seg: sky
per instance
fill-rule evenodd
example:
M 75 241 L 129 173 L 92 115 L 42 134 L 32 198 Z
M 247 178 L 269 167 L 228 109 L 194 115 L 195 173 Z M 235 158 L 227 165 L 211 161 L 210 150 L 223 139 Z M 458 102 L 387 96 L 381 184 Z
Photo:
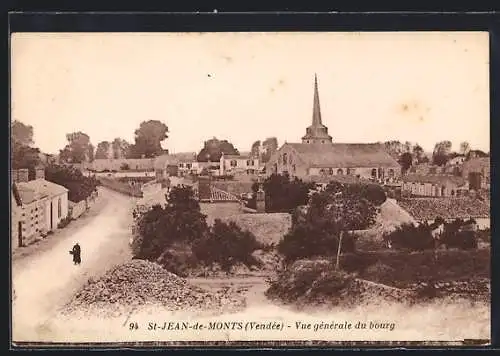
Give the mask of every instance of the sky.
M 35 146 L 47 153 L 56 153 L 66 145 L 66 133 L 81 131 L 89 135 L 93 144 L 120 137 L 133 143 L 134 133 L 142 121 L 160 120 L 169 127 L 169 137 L 162 145 L 173 153 L 199 151 L 205 141 L 213 137 L 230 140 L 239 151 L 249 151 L 253 141 L 276 136 L 280 145 L 286 142 L 299 142 L 312 118 L 314 75 L 317 73 L 322 117 L 334 142 L 365 143 L 392 140 L 416 142 L 430 152 L 438 141 L 451 140 L 456 151 L 463 140 L 469 142 L 472 148 L 489 151 L 489 41 L 487 32 L 395 32 L 307 33 L 14 33 L 11 39 L 11 118 L 33 126 Z

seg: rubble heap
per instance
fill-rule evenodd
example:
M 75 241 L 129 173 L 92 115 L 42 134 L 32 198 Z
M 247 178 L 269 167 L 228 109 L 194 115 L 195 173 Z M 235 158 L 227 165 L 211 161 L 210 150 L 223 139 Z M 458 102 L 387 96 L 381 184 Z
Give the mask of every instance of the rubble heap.
M 122 265 L 117 266 L 109 271 L 101 278 L 97 280 L 89 280 L 85 286 L 77 293 L 67 307 L 66 313 L 77 311 L 98 309 L 102 313 L 119 314 L 119 311 L 127 310 L 138 307 L 149 305 L 159 306 L 168 311 L 191 311 L 198 312 L 202 311 L 223 312 L 238 310 L 246 306 L 243 298 L 234 295 L 231 290 L 222 290 L 215 293 L 211 293 L 191 285 L 184 279 L 166 270 L 158 264 L 142 260 L 133 260 Z

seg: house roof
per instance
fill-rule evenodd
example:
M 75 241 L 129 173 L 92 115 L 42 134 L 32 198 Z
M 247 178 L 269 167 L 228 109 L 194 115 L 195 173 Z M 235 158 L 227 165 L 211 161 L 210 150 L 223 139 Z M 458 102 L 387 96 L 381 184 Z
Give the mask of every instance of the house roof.
M 56 196 L 61 195 L 68 192 L 68 189 L 63 186 L 54 183 L 43 179 L 36 179 L 26 182 L 21 182 L 17 183 L 21 198 L 22 202 L 26 204 L 44 197 L 52 197 Z M 28 197 L 32 197 L 32 200 L 28 198 Z M 25 201 L 30 200 L 32 201 Z
M 447 183 L 459 186 L 465 185 L 467 181 L 462 177 L 453 175 L 433 174 L 426 175 L 422 174 L 409 174 L 402 177 L 403 182 L 429 183 L 434 184 L 447 184 Z
M 351 175 L 339 175 L 325 176 L 321 176 L 313 175 L 315 176 L 311 176 L 308 178 L 311 182 L 318 183 L 329 183 L 333 181 L 335 181 L 341 183 L 345 183 L 349 184 L 354 183 L 361 183 L 374 184 L 374 183 L 367 179 L 361 178 Z
M 464 168 L 471 170 L 472 169 L 479 169 L 483 168 L 490 167 L 490 157 L 479 157 L 475 158 L 472 158 L 464 162 Z
M 399 163 L 390 156 L 384 149 L 382 145 L 377 143 L 363 144 L 353 143 L 313 144 L 291 143 L 284 143 L 299 153 L 300 157 L 308 164 L 313 167 L 340 167 L 345 168 L 378 167 L 387 167 L 400 168 Z
M 176 165 L 179 163 L 179 159 L 176 157 L 172 155 L 162 155 L 157 157 L 156 157 L 154 161 L 154 168 L 157 169 L 161 169 L 165 168 L 169 165 Z
M 483 200 L 466 197 L 459 198 L 416 198 L 404 199 L 398 202 L 398 204 L 417 220 L 424 221 L 434 220 L 437 217 L 441 217 L 445 219 L 453 219 L 460 218 L 464 219 L 473 218 L 490 218 L 490 204 L 488 200 Z
M 240 200 L 234 195 L 225 191 L 220 189 L 213 186 L 210 186 L 210 202 L 216 203 L 217 202 L 239 202 Z M 198 185 L 196 182 L 193 186 L 193 190 L 196 197 L 198 198 Z
M 177 162 L 183 162 L 183 163 L 187 162 L 191 162 L 196 161 L 196 156 L 198 155 L 194 152 L 181 152 L 173 154 L 169 155 L 172 157 L 173 157 L 179 161 Z

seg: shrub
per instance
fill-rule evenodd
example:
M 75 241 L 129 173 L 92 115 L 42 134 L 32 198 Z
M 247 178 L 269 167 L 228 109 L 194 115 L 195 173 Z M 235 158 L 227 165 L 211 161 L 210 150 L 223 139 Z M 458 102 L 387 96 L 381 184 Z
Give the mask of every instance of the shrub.
M 396 228 L 396 230 L 384 236 L 385 239 L 391 241 L 395 248 L 399 248 L 408 249 L 414 251 L 421 251 L 434 248 L 434 240 L 431 233 L 431 228 L 426 224 L 422 224 L 418 226 L 408 223 L 409 224 L 404 224 Z
M 64 218 L 58 223 L 57 228 L 61 229 L 67 226 L 71 221 L 72 220 L 70 216 L 68 216 Z
M 126 171 L 130 169 L 129 165 L 126 163 L 122 163 L 120 166 L 120 170 L 122 170 Z
M 267 178 L 263 185 L 264 190 L 266 194 L 266 212 L 289 212 L 301 205 L 307 204 L 309 197 L 309 190 L 315 186 L 311 183 L 306 183 L 295 177 L 292 181 L 288 175 L 281 175 L 273 174 Z M 255 193 L 258 187 L 255 183 L 251 188 Z
M 210 233 L 194 242 L 193 247 L 193 252 L 198 260 L 206 264 L 218 263 L 224 271 L 228 272 L 232 266 L 238 263 L 242 263 L 249 267 L 258 263 L 252 255 L 254 251 L 262 247 L 251 232 L 242 230 L 236 223 L 232 221 L 228 223 L 223 222 L 219 219 L 216 219 Z
M 139 235 L 140 247 L 135 249 L 139 251 L 136 255 L 136 257 L 145 259 L 154 260 L 158 258 L 162 253 L 174 243 L 178 242 L 190 244 L 206 235 L 209 230 L 206 220 L 206 216 L 201 213 L 199 203 L 194 197 L 194 193 L 190 187 L 184 186 L 177 186 L 172 188 L 169 194 L 169 200 L 164 208 L 159 205 L 154 206 L 148 211 L 137 218 L 137 231 Z
M 86 177 L 77 169 L 69 166 L 55 165 L 49 165 L 44 172 L 47 180 L 63 186 L 69 190 L 68 195 L 68 199 L 73 202 L 79 202 L 88 198 L 96 189 L 99 184 L 99 181 L 93 177 Z

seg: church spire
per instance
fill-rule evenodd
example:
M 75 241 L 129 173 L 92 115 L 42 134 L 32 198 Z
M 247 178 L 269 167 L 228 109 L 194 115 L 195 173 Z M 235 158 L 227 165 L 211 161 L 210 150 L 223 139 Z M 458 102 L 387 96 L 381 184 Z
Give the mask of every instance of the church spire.
M 319 95 L 318 88 L 317 75 L 315 72 L 314 91 L 313 111 L 312 126 L 322 126 L 321 112 L 320 107 Z
M 320 107 L 319 94 L 317 76 L 315 72 L 314 87 L 314 94 L 313 111 L 312 124 L 306 128 L 306 135 L 302 137 L 302 143 L 309 144 L 321 143 L 324 144 L 328 143 L 332 143 L 332 137 L 328 133 L 328 129 L 322 122 Z

